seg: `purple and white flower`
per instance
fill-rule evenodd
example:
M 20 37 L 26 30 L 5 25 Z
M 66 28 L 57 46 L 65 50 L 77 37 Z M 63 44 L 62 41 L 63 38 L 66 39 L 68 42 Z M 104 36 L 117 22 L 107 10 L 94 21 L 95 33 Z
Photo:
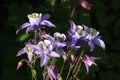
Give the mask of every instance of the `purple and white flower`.
M 47 20 L 48 18 L 49 20 L 50 16 L 49 14 L 44 14 L 43 16 L 40 12 L 40 14 L 36 13 L 31 13 L 33 14 L 28 14 L 28 16 L 27 16 L 29 20 L 29 22 L 27 22 L 22 25 L 21 26 L 16 32 L 17 34 L 21 29 L 28 28 L 26 30 L 26 34 L 31 31 L 32 31 L 36 28 L 40 29 L 41 28 L 44 26 L 53 27 L 55 27 L 55 25 L 51 22 Z
M 85 38 L 87 40 L 88 44 L 90 47 L 90 51 L 93 51 L 94 49 L 94 45 L 97 45 L 103 48 L 104 49 L 105 49 L 105 45 L 104 41 L 100 39 L 99 32 L 92 28 L 88 28 L 87 26 L 83 25 L 84 29 L 85 30 L 87 34 Z
M 58 32 L 56 32 L 55 34 L 54 32 L 54 37 L 53 37 L 49 35 L 48 34 L 44 35 L 44 37 L 52 42 L 53 46 L 53 47 L 57 52 L 58 50 L 58 54 L 59 52 L 63 57 L 64 59 L 66 55 L 64 50 L 63 49 L 64 46 L 65 48 L 66 44 L 65 42 L 66 38 L 65 34 L 62 34 Z
M 38 50 L 36 45 L 34 45 L 30 43 L 29 43 L 27 44 L 26 44 L 24 48 L 20 50 L 17 54 L 17 56 L 21 56 L 23 54 L 27 53 L 27 54 L 29 61 L 32 61 L 33 53 Z
M 45 41 L 40 41 L 37 46 L 38 46 L 39 52 L 40 53 L 36 52 L 38 53 L 36 54 L 40 54 L 41 59 L 40 63 L 41 67 L 45 65 L 48 61 L 50 57 L 60 57 L 58 53 L 56 53 L 53 49 L 53 45 L 51 41 L 49 40 L 43 40 Z
M 99 58 L 98 58 L 86 55 L 84 55 L 82 56 L 82 60 L 84 63 L 88 74 L 89 70 L 89 67 L 93 65 L 97 66 L 98 65 L 94 62 L 96 58 L 97 59 L 101 59 Z
M 78 25 L 77 27 L 73 21 L 70 21 L 70 30 L 68 31 L 69 37 L 70 38 L 67 43 L 67 45 L 75 49 L 76 49 L 80 48 L 82 43 L 79 42 L 81 42 L 85 41 L 84 40 L 85 35 L 86 37 L 86 32 L 84 31 L 82 26 Z M 78 45 L 78 43 L 79 43 L 79 44 Z

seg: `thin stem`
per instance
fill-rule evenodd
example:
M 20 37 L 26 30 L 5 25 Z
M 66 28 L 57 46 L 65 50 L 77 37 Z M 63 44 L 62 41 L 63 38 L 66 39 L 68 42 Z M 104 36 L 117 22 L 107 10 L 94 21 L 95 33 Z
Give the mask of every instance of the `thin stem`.
M 66 80 L 68 80 L 68 78 L 72 69 L 74 65 L 73 66 L 70 62 L 70 65 L 69 70 L 67 75 Z
M 81 55 L 83 55 L 84 51 L 82 51 L 78 58 L 77 63 L 73 71 L 73 75 L 76 71 L 78 66 L 81 59 Z
M 53 56 L 51 63 L 51 65 L 54 65 L 55 58 Z
M 64 66 L 66 62 L 66 61 L 63 62 L 60 72 L 60 76 L 62 74 L 64 67 Z
M 46 63 L 43 71 L 43 79 L 45 80 L 46 76 L 47 65 Z
M 34 42 L 36 45 L 37 34 L 37 30 L 35 28 L 34 33 Z
M 71 13 L 70 16 L 71 18 L 74 14 L 76 9 L 76 5 L 74 5 Z
M 45 80 L 49 80 L 49 76 L 47 75 Z
M 81 66 L 81 62 L 80 62 L 78 67 L 75 73 L 74 77 L 76 77 L 78 73 L 80 70 L 79 70 Z
M 76 65 L 73 70 L 72 75 L 69 80 L 73 80 L 76 76 L 78 72 L 78 68 L 79 69 L 81 65 L 80 60 L 81 62 L 81 56 L 83 55 L 84 51 L 83 49 L 82 51 L 78 58 Z

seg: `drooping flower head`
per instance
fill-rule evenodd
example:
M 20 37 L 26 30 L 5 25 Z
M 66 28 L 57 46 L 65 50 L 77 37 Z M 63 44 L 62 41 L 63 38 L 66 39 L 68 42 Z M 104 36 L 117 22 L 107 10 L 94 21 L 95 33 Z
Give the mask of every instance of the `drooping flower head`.
M 53 65 L 49 65 L 51 66 L 47 67 L 49 78 L 52 80 L 59 80 L 57 73 L 55 70 Z
M 34 51 L 38 50 L 37 49 L 37 46 L 30 43 L 26 44 L 24 48 L 20 50 L 17 54 L 17 56 L 21 56 L 22 54 L 27 53 L 27 54 L 29 61 L 32 61 L 32 59 Z
M 27 28 L 26 31 L 27 34 L 29 31 L 33 31 L 35 28 L 39 30 L 41 28 L 44 26 L 53 27 L 55 27 L 55 25 L 51 22 L 47 20 L 48 18 L 49 20 L 50 16 L 49 14 L 44 14 L 43 16 L 40 12 L 40 14 L 36 13 L 31 13 L 33 14 L 28 14 L 28 16 L 27 16 L 29 20 L 29 22 L 27 22 L 22 25 L 21 26 L 16 32 L 17 33 L 22 29 Z
M 88 28 L 87 26 L 83 25 L 84 29 L 85 30 L 87 34 L 85 38 L 87 41 L 90 47 L 90 51 L 93 51 L 94 49 L 94 45 L 97 45 L 103 48 L 104 49 L 105 49 L 105 45 L 104 41 L 100 39 L 99 32 L 92 28 Z
M 56 53 L 53 49 L 53 45 L 51 41 L 50 40 L 46 40 L 46 38 L 44 41 L 40 41 L 38 44 L 39 52 L 41 53 L 39 53 L 41 57 L 41 59 L 40 63 L 41 67 L 45 65 L 48 61 L 50 57 L 60 57 L 58 53 Z
M 97 66 L 98 65 L 94 62 L 96 58 L 97 59 L 101 59 L 99 58 L 98 58 L 86 55 L 84 55 L 82 56 L 82 60 L 84 63 L 88 74 L 89 70 L 89 67 L 93 65 Z

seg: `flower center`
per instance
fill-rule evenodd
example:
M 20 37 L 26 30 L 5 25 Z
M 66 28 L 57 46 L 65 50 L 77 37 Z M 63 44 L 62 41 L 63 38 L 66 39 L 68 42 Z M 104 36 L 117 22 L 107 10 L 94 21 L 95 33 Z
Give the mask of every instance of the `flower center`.
M 30 16 L 33 18 L 38 18 L 39 16 L 39 14 L 35 13 L 34 13 Z
M 43 48 L 46 52 L 47 48 L 47 47 L 44 43 Z
M 31 47 L 27 47 L 24 49 L 28 52 L 26 53 L 30 53 L 32 50 L 32 48 Z
M 90 61 L 88 61 L 88 65 L 91 66 L 92 64 L 92 62 Z
M 93 30 L 92 29 L 87 33 L 92 36 L 93 34 Z
M 76 31 L 79 35 L 81 31 L 82 30 L 78 29 Z

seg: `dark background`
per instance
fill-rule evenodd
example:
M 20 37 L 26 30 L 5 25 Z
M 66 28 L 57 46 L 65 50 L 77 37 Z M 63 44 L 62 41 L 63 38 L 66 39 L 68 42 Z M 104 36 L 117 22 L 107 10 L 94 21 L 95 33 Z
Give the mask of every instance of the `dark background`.
M 120 0 L 88 0 L 92 5 L 93 3 L 92 9 L 89 11 L 82 8 L 79 3 L 78 0 L 75 0 L 76 10 L 73 16 L 70 19 L 70 15 L 73 7 L 73 3 L 72 3 L 67 0 L 56 0 L 56 2 L 52 8 L 51 1 L 53 0 L 1 0 L 0 3 L 0 54 L 0 80 L 29 80 L 31 79 L 31 75 L 30 70 L 25 63 L 17 72 L 16 68 L 18 61 L 22 58 L 26 58 L 26 54 L 20 57 L 16 57 L 17 52 L 22 48 L 24 47 L 24 42 L 28 41 L 31 37 L 31 33 L 28 35 L 25 34 L 25 30 L 21 31 L 18 35 L 16 35 L 16 31 L 20 26 L 22 24 L 27 21 L 28 21 L 27 16 L 27 15 L 35 12 L 40 13 L 49 13 L 51 16 L 50 21 L 51 21 L 58 27 L 56 28 L 51 30 L 51 32 L 59 31 L 60 32 L 67 33 L 68 28 L 69 24 L 68 20 L 72 20 L 77 24 L 85 24 L 98 30 L 99 31 L 101 36 L 102 36 L 102 40 L 104 40 L 106 45 L 106 50 L 103 50 L 97 46 L 91 55 L 93 55 L 97 57 L 101 57 L 101 59 L 96 61 L 96 62 L 98 66 L 96 67 L 91 67 L 90 69 L 90 73 L 87 75 L 85 72 L 84 66 L 80 73 L 78 75 L 81 80 L 120 80 L 120 29 Z M 38 80 L 40 80 L 41 74 L 39 65 L 38 64 L 37 77 L 38 75 Z

